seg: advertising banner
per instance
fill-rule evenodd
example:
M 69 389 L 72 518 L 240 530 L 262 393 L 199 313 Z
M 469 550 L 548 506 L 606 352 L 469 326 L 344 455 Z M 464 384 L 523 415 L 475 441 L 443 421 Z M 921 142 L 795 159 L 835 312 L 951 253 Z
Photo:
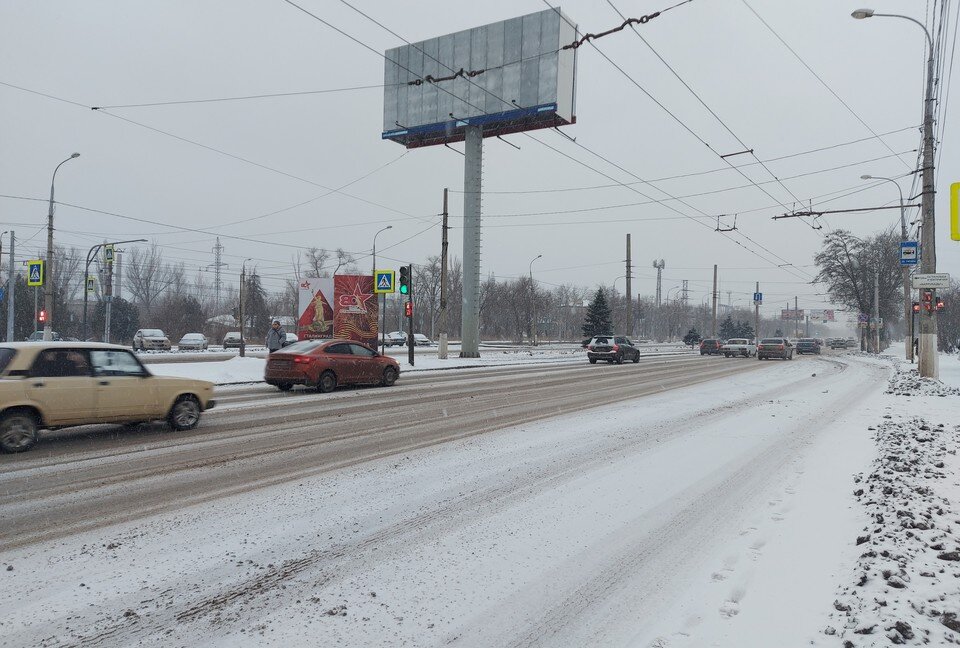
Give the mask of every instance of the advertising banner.
M 835 322 L 835 310 L 818 309 L 814 309 L 809 311 L 810 322 Z
M 805 314 L 803 309 L 796 310 L 790 309 L 781 309 L 781 320 L 803 320 Z
M 377 343 L 379 307 L 374 292 L 374 283 L 372 275 L 338 275 L 333 278 L 335 301 L 333 332 L 335 337 L 355 340 L 376 347 Z
M 296 334 L 300 340 L 322 338 L 332 338 L 334 334 L 334 278 L 304 278 L 299 281 L 298 292 L 298 318 Z

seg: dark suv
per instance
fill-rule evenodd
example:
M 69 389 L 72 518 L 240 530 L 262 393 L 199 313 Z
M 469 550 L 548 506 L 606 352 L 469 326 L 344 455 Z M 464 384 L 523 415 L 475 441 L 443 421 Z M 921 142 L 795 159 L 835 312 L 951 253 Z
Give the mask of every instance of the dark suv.
M 639 362 L 640 352 L 627 337 L 610 335 L 608 336 L 596 336 L 592 338 L 587 346 L 588 352 L 588 359 L 591 364 L 595 364 L 599 360 L 606 360 L 607 362 L 621 364 L 628 359 L 635 363 Z
M 724 342 L 719 339 L 705 339 L 700 342 L 700 355 L 721 355 L 722 353 L 721 349 Z
M 795 344 L 795 350 L 797 354 L 821 354 L 821 345 L 817 339 L 811 338 L 802 338 Z

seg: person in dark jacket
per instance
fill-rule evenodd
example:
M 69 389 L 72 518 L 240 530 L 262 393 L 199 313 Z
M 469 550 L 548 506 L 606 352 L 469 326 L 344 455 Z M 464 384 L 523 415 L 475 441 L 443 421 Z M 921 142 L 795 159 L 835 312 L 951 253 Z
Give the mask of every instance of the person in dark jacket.
M 275 320 L 272 325 L 266 337 L 266 345 L 269 352 L 271 353 L 280 349 L 284 346 L 286 339 L 286 334 L 279 321 Z

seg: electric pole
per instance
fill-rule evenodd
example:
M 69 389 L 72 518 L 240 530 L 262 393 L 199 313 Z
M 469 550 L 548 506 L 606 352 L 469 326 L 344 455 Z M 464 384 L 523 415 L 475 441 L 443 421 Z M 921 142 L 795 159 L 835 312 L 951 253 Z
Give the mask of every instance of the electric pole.
M 215 273 L 214 281 L 215 299 L 214 311 L 217 312 L 220 306 L 221 286 L 222 286 L 221 277 L 221 269 L 229 265 L 222 262 L 222 255 L 224 248 L 217 236 L 215 245 L 212 250 L 215 256 L 215 260 L 213 266 Z M 207 268 L 212 267 L 207 265 Z
M 6 338 L 6 342 L 13 342 L 15 333 L 14 326 L 14 319 L 15 315 L 14 308 L 15 289 L 16 285 L 15 268 L 15 236 L 13 230 L 10 233 L 10 255 L 7 296 L 7 315 Z
M 656 304 L 658 308 L 661 306 L 661 300 L 662 290 L 661 277 L 662 271 L 665 267 L 665 261 L 661 259 L 653 261 L 653 266 L 657 271 L 656 298 Z
M 718 266 L 714 263 L 713 276 L 712 303 L 712 328 L 711 337 L 716 338 L 717 318 L 717 301 L 718 295 L 717 288 Z
M 799 338 L 799 317 L 798 302 L 798 298 L 799 297 L 795 296 L 794 307 L 795 334 L 795 338 Z
M 631 261 L 631 233 L 626 233 L 626 271 L 625 275 L 626 285 L 626 328 L 628 337 L 633 335 L 633 318 L 631 272 L 632 268 Z
M 759 334 L 759 312 L 760 302 L 756 300 L 754 301 L 755 309 L 755 327 L 754 336 L 756 340 L 757 344 L 759 344 L 760 335 Z M 759 294 L 760 291 L 759 286 L 759 282 L 756 281 L 755 294 Z
M 440 291 L 439 334 L 438 359 L 447 359 L 448 355 L 447 294 L 448 270 L 448 189 L 444 187 L 443 196 L 442 229 L 441 264 Z

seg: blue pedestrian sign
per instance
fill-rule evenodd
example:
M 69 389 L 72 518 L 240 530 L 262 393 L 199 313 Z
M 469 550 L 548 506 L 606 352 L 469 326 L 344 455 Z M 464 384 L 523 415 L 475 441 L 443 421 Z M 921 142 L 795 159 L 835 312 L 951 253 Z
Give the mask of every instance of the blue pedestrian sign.
M 376 270 L 374 277 L 374 293 L 378 294 L 395 293 L 395 274 L 393 270 Z
M 0 287 L 0 301 L 2 301 L 5 295 L 5 289 L 2 287 Z
M 917 241 L 905 241 L 900 243 L 900 265 L 905 266 L 914 266 L 918 264 L 919 250 Z
M 762 293 L 756 291 L 753 295 L 753 300 L 755 304 L 761 304 L 762 302 L 763 297 Z
M 30 260 L 28 263 L 28 278 L 27 285 L 32 287 L 35 286 L 39 287 L 44 285 L 44 260 Z

